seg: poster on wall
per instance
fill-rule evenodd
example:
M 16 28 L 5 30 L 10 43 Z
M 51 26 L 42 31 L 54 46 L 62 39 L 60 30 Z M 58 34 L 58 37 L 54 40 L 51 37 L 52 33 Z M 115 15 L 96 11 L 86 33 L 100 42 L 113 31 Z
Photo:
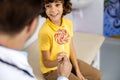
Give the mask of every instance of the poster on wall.
M 113 36 L 120 36 L 120 0 L 104 0 L 104 29 L 103 27 L 104 31 L 103 29 L 104 36 L 108 37 Z

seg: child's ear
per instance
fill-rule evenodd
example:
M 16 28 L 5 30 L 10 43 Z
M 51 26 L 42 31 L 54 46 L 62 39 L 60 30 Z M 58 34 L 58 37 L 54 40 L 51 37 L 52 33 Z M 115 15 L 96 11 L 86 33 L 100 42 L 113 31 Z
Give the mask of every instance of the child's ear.
M 38 22 L 38 17 L 37 17 L 35 18 L 34 18 L 32 22 L 27 26 L 28 28 L 27 27 L 27 32 L 31 35 L 35 32 Z

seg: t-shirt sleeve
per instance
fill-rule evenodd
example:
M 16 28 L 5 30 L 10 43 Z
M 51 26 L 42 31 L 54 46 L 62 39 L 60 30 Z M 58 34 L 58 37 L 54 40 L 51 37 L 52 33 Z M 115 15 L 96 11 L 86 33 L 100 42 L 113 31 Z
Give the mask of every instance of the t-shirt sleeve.
M 38 35 L 38 39 L 39 43 L 38 41 L 39 45 L 39 48 L 42 50 L 49 50 L 50 48 L 50 39 L 48 34 L 46 33 L 41 33 Z

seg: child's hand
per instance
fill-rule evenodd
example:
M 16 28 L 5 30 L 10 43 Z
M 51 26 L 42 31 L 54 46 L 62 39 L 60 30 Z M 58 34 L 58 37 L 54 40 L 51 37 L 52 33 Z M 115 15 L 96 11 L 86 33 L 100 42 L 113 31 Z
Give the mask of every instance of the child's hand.
M 58 76 L 62 76 L 69 77 L 70 74 L 72 69 L 72 65 L 70 61 L 67 57 L 68 56 L 64 56 L 62 60 L 63 61 L 61 61 L 58 63 L 58 67 L 57 72 L 58 72 Z
M 57 61 L 62 61 L 62 60 L 66 55 L 66 53 L 65 52 L 61 52 L 59 53 L 58 53 L 57 57 Z

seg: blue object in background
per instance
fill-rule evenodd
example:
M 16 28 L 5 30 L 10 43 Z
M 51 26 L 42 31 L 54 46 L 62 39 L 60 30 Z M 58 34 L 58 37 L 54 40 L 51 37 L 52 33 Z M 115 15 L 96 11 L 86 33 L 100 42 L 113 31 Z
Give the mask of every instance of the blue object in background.
M 104 7 L 104 28 L 103 33 L 104 31 L 104 36 L 108 36 L 106 37 L 112 36 L 116 36 L 120 35 L 120 0 L 107 0 L 106 2 L 105 0 Z

